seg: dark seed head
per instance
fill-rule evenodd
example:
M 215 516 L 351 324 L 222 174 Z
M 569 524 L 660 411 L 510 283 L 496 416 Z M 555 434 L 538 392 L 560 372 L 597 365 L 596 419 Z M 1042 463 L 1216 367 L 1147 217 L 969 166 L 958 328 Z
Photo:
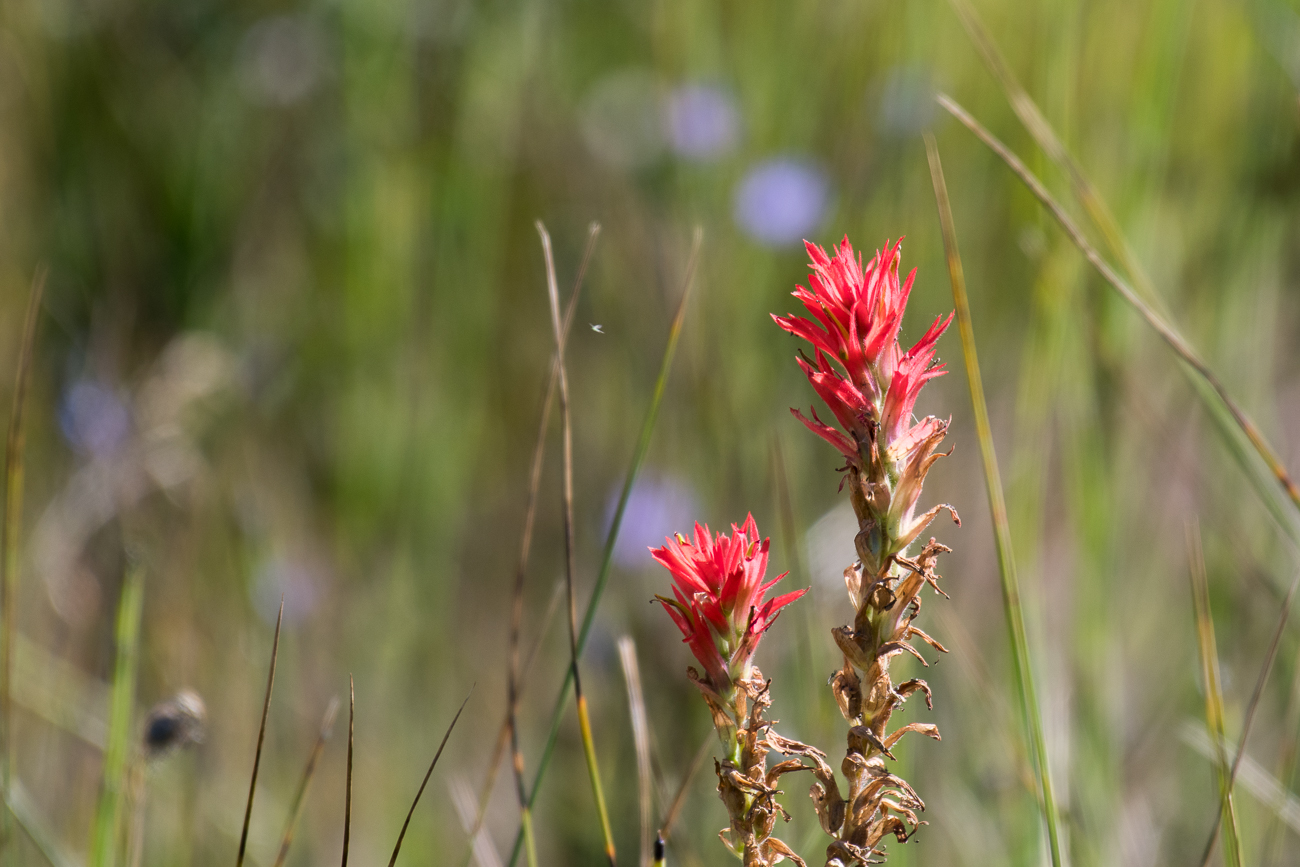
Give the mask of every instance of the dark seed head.
M 203 741 L 206 717 L 206 709 L 201 698 L 194 691 L 184 690 L 172 698 L 159 703 L 151 709 L 144 723 L 143 746 L 146 756 L 152 759 L 161 758 L 173 750 Z

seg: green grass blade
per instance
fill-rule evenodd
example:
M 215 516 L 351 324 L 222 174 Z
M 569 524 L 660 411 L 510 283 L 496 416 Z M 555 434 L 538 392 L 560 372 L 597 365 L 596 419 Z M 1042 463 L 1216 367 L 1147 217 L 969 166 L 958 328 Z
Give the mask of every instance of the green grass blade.
M 683 325 L 694 280 L 694 275 L 702 243 L 702 230 L 697 228 L 685 274 L 683 292 L 671 326 L 652 396 L 605 542 L 600 569 L 578 635 L 578 653 L 582 653 L 592 627 L 601 596 L 608 581 L 615 545 L 630 495 L 648 450 Z M 551 717 L 550 729 L 529 796 L 529 807 L 534 804 L 557 741 L 563 712 L 572 683 L 571 668 L 560 689 Z M 516 837 L 509 862 L 510 867 L 517 863 L 523 840 L 521 831 Z
M 1004 496 L 979 368 L 970 310 L 946 186 L 938 153 L 933 137 L 927 134 L 925 139 L 933 185 L 941 223 L 947 264 L 951 281 L 960 337 L 993 522 L 1004 606 L 1012 649 L 1021 708 L 1028 730 L 1030 746 L 1038 772 L 1041 800 L 1048 832 L 1053 867 L 1061 867 L 1063 858 L 1060 828 L 1039 704 L 1037 700 Z
M 1243 862 L 1235 804 L 1231 784 L 1231 772 L 1225 747 L 1224 707 L 1213 621 L 1211 615 L 1207 579 L 1198 529 L 1192 524 L 1188 529 L 1188 551 L 1191 585 L 1202 676 L 1205 689 L 1206 715 L 1208 733 L 1216 748 L 1221 806 L 1221 820 L 1227 829 L 1226 847 L 1230 864 L 1234 867 L 1242 867 Z M 1202 863 L 1208 863 L 1217 835 L 1211 837 Z
M 1207 404 L 1221 431 L 1230 442 L 1236 437 L 1223 430 L 1224 412 L 1295 508 L 1300 511 L 1300 491 L 1272 447 L 1195 350 L 1177 330 L 1138 295 L 1136 291 L 1105 261 L 1042 183 L 1017 156 L 950 97 L 940 93 L 936 98 L 942 107 L 955 117 L 1001 158 L 1056 220 L 1070 239 L 1105 280 L 1166 342 L 1182 362 L 1182 369 L 1189 373 L 1198 394 Z
M 138 664 L 139 630 L 143 598 L 143 570 L 137 564 L 128 565 L 121 593 L 116 624 L 116 657 L 111 690 L 109 726 L 101 792 L 97 808 L 88 860 L 89 867 L 111 867 L 115 863 L 120 835 L 122 808 L 133 726 L 132 715 Z

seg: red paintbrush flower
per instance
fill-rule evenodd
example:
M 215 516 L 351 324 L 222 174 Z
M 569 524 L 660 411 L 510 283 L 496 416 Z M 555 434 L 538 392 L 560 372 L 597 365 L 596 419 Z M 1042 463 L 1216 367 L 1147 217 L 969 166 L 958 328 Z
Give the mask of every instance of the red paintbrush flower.
M 695 657 L 704 667 L 711 687 L 720 695 L 748 675 L 751 661 L 762 634 L 772 625 L 781 609 L 806 593 L 806 588 L 764 600 L 766 592 L 789 573 L 763 583 L 768 558 L 769 539 L 761 539 L 751 514 L 742 526 L 732 525 L 732 534 L 712 536 L 707 526 L 696 523 L 694 542 L 680 535 L 651 552 L 654 558 L 672 572 L 674 599 L 656 596 L 682 632 Z
M 841 451 L 854 466 L 863 464 L 862 445 L 877 438 L 886 446 L 908 433 L 917 396 L 927 380 L 944 374 L 943 365 L 931 365 L 936 343 L 953 317 L 939 317 L 911 349 L 903 352 L 897 338 L 915 274 L 914 269 L 901 284 L 898 273 L 901 239 L 879 253 L 864 266 L 846 238 L 830 258 L 817 244 L 805 243 L 814 268 L 809 280 L 812 291 L 798 286 L 793 295 L 801 301 L 813 318 L 772 316 L 781 328 L 811 342 L 814 348 L 814 362 L 798 359 L 816 392 L 824 400 L 848 436 L 821 422 L 814 411 L 812 421 L 792 409 L 802 422 Z

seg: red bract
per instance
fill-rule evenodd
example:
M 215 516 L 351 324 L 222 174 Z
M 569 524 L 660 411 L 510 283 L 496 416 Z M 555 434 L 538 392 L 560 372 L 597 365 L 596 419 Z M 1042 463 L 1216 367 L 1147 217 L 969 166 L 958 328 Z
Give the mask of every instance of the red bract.
M 746 676 L 760 637 L 774 622 L 780 610 L 808 591 L 798 590 L 766 600 L 765 593 L 788 573 L 763 583 L 769 552 L 769 539 L 761 539 L 751 514 L 742 526 L 732 525 L 732 534 L 711 535 L 708 527 L 696 523 L 694 542 L 679 535 L 651 554 L 672 573 L 674 599 L 656 596 L 681 630 L 696 659 L 704 666 L 712 688 L 720 693 L 730 688 L 733 682 Z
M 936 343 L 953 317 L 939 317 L 910 350 L 903 352 L 897 338 L 915 274 L 914 269 L 900 285 L 898 270 L 901 241 L 888 245 L 864 266 L 846 238 L 830 258 L 817 244 L 805 243 L 814 270 L 809 279 L 812 292 L 800 286 L 794 293 L 813 318 L 772 316 L 781 328 L 811 342 L 814 348 L 814 361 L 798 360 L 811 383 L 844 429 L 844 434 L 823 423 L 814 412 L 812 421 L 792 409 L 802 422 L 841 451 L 853 466 L 863 466 L 863 446 L 877 439 L 883 448 L 909 433 L 914 405 L 921 388 L 928 380 L 944 374 L 943 365 L 932 365 Z

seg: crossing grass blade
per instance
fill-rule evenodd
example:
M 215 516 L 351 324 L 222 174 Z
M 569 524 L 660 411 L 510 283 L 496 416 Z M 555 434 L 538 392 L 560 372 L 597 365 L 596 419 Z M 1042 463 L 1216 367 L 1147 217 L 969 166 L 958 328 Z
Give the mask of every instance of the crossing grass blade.
M 5 798 L 7 808 L 41 855 L 51 867 L 82 867 L 82 862 L 70 853 L 56 837 L 47 820 L 41 813 L 39 808 L 20 781 L 14 778 Z
M 388 867 L 394 867 L 403 841 L 415 809 L 442 754 L 446 744 L 473 692 L 472 687 L 448 727 L 417 792 L 399 833 Z
M 121 592 L 115 632 L 116 656 L 111 690 L 109 728 L 103 766 L 103 776 L 88 860 L 89 867 L 113 867 L 116 861 L 120 841 L 126 778 L 131 748 L 132 716 L 138 665 L 139 631 L 143 599 L 143 570 L 136 564 L 130 564 L 127 569 Z
M 654 389 L 605 542 L 600 569 L 578 635 L 578 654 L 584 649 L 600 600 L 609 577 L 614 548 L 631 492 L 647 453 L 685 318 L 693 286 L 695 272 L 702 243 L 703 230 L 697 227 L 684 277 L 681 298 L 672 322 Z M 564 709 L 572 683 L 572 670 L 562 684 L 553 709 L 549 734 L 541 756 L 528 801 L 530 808 L 534 805 L 557 741 Z M 517 863 L 523 841 L 521 832 L 517 834 L 509 862 L 510 867 Z
M 1004 495 L 979 368 L 970 310 L 946 185 L 936 144 L 932 136 L 926 133 L 925 143 L 941 226 L 969 389 L 971 397 L 994 529 L 1004 608 L 1013 654 L 1021 710 L 1028 729 L 1029 741 L 1039 779 L 1040 797 L 1048 832 L 1053 867 L 1061 867 L 1063 855 L 1058 813 L 1053 788 L 1040 707 L 1037 699 Z
M 1278 519 L 1293 543 L 1300 543 L 1300 491 L 1275 451 L 1188 341 L 1163 317 L 1141 298 L 1138 294 L 1101 256 L 1086 238 L 1070 216 L 1040 181 L 1009 148 L 994 136 L 952 98 L 939 93 L 936 97 L 939 104 L 973 133 L 1002 160 L 1051 214 L 1088 261 L 1117 293 L 1128 302 L 1171 348 L 1182 363 L 1181 367 L 1188 374 L 1197 393 L 1203 400 L 1235 455 L 1243 461 L 1242 446 L 1247 444 L 1292 505 L 1280 516 L 1273 495 L 1263 491 L 1259 492 L 1272 513 Z M 1257 473 L 1251 472 L 1248 461 L 1245 466 L 1252 481 L 1257 481 Z
M 535 224 L 541 240 L 545 261 L 548 293 L 555 346 L 555 366 L 558 371 L 559 401 L 561 414 L 563 481 L 562 491 L 565 550 L 565 572 L 571 659 L 571 676 L 587 768 L 603 836 L 606 856 L 611 865 L 616 864 L 616 851 L 601 781 L 586 699 L 582 688 L 577 637 L 573 503 L 572 431 L 567 372 L 564 352 L 565 336 L 561 322 L 558 286 L 550 237 L 541 220 Z
M 241 867 L 245 859 L 248 835 L 257 781 L 274 681 L 278 651 L 278 645 L 284 610 L 284 600 L 282 595 L 274 635 L 267 685 L 260 721 L 253 768 L 250 779 L 249 792 L 241 832 L 236 867 Z
M 1219 790 L 1221 820 L 1227 827 L 1226 847 L 1230 864 L 1234 867 L 1242 867 L 1243 861 L 1234 795 L 1232 791 L 1230 766 L 1225 748 L 1225 719 L 1222 690 L 1213 621 L 1211 614 L 1207 579 L 1199 531 L 1194 523 L 1187 528 L 1187 546 L 1197 639 L 1200 652 L 1201 671 L 1205 689 L 1207 731 L 1215 745 L 1220 785 Z M 1217 838 L 1217 834 L 1210 839 L 1203 863 L 1207 862 Z
M 969 0 L 948 0 L 987 68 L 1001 87 L 1017 117 L 1052 162 L 1065 173 L 1075 194 L 1116 258 L 1134 281 L 1137 290 L 1148 303 L 1159 305 L 1160 298 L 1125 238 L 1116 219 L 1099 193 L 1060 139 L 1035 102 L 1020 84 Z
M 0 612 L 3 634 L 0 644 L 0 731 L 4 740 L 0 743 L 0 783 L 7 792 L 12 781 L 12 765 L 14 756 L 12 699 L 17 596 L 19 576 L 19 539 L 24 487 L 25 411 L 35 344 L 36 327 L 46 282 L 46 270 L 42 267 L 35 273 L 24 318 L 5 453 L 5 513 L 0 528 Z M 5 811 L 0 826 L 0 846 L 6 845 L 10 836 L 9 813 Z
M 1247 707 L 1235 755 L 1227 778 L 1226 787 L 1231 793 L 1246 753 L 1247 744 L 1262 696 L 1277 655 L 1297 590 L 1300 586 L 1300 572 L 1293 579 L 1281 606 L 1278 622 L 1275 628 L 1251 697 Z M 1222 813 L 1217 815 L 1203 853 L 1201 867 L 1207 867 L 1222 830 Z
M 326 742 L 331 735 L 335 717 L 339 708 L 339 702 L 336 696 L 329 703 L 322 720 L 318 735 L 305 767 L 304 772 L 294 796 L 274 866 L 280 867 L 284 864 L 293 840 L 307 792 Z

